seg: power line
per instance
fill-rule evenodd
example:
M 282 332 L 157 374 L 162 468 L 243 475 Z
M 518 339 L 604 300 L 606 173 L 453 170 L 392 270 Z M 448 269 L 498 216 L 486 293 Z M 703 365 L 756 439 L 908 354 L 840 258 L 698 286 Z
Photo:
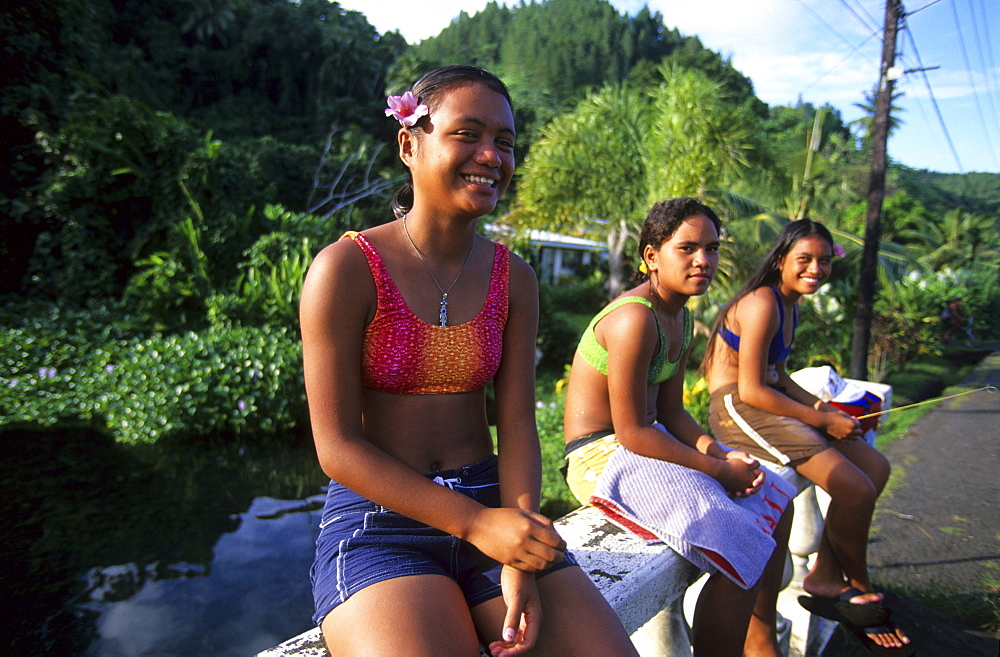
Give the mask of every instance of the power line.
M 858 7 L 872 23 L 873 25 L 878 26 L 879 24 L 879 19 L 871 14 L 860 0 L 856 0 Z
M 979 94 L 974 77 L 972 67 L 968 55 L 956 4 L 955 2 L 951 2 L 952 13 L 955 21 L 959 44 L 972 90 L 973 99 L 981 124 L 983 133 L 983 137 L 990 152 L 995 155 L 995 151 L 992 144 L 986 122 L 979 99 Z M 974 32 L 978 44 L 978 33 L 976 33 L 974 25 Z
M 923 77 L 927 90 L 940 125 L 960 173 L 965 173 L 965 169 L 962 165 L 954 144 L 948 131 L 939 107 L 935 98 L 921 60 L 912 32 L 907 23 L 905 15 L 903 17 L 903 27 L 909 39 L 919 66 L 917 70 Z
M 842 5 L 860 22 L 868 29 L 875 32 L 879 32 L 880 31 L 877 25 L 877 21 L 869 15 L 871 22 L 867 21 L 861 16 L 848 4 L 846 0 L 839 0 Z M 863 11 L 867 14 L 867 12 L 862 5 L 859 5 Z
M 864 41 L 857 45 L 853 44 L 839 31 L 829 23 L 809 5 L 802 0 L 797 0 L 805 9 L 811 13 L 813 17 L 833 34 L 846 44 L 851 50 L 842 58 L 832 66 L 818 76 L 807 86 L 803 88 L 801 93 L 805 93 L 815 86 L 825 77 L 836 70 L 870 42 L 875 37 L 880 36 L 881 30 L 874 28 L 866 24 L 856 13 L 854 14 L 868 29 L 872 29 L 872 33 Z M 848 9 L 854 13 L 849 6 Z
M 855 47 L 834 65 L 815 78 L 812 83 L 805 87 L 802 92 L 806 92 L 816 85 L 825 77 L 837 69 L 843 64 L 854 56 L 858 51 L 867 46 L 870 41 L 878 35 L 878 33 L 873 33 L 864 41 Z
M 808 11 L 826 28 L 850 47 L 854 47 L 852 43 L 835 28 L 831 25 L 819 14 L 810 6 L 803 1 L 805 0 L 798 0 L 799 3 Z M 874 28 L 873 36 L 879 34 L 879 30 Z M 869 26 L 865 25 L 869 29 L 873 29 Z
M 987 94 L 995 119 L 1000 123 L 1000 114 L 994 101 L 994 96 L 998 95 L 997 88 L 996 75 L 990 75 L 998 73 L 996 62 L 993 58 L 994 53 L 990 36 L 990 23 L 987 18 L 983 0 L 979 0 L 979 6 L 982 11 L 982 21 L 976 16 L 975 7 L 970 0 L 968 0 L 970 15 L 973 22 L 973 27 L 976 38 L 976 43 L 981 63 L 986 74 Z M 979 37 L 978 26 L 982 25 L 986 51 L 989 55 L 989 61 L 984 57 L 982 43 Z

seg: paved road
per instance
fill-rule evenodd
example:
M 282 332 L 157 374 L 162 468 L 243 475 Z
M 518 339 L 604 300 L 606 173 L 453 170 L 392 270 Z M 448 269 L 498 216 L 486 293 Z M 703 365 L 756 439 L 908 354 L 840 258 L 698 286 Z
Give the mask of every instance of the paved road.
M 954 604 L 979 595 L 992 599 L 994 623 L 1000 614 L 1000 398 L 1000 394 L 985 391 L 945 401 L 911 426 L 909 434 L 892 442 L 884 451 L 893 465 L 893 480 L 877 506 L 869 548 L 870 568 L 877 587 L 890 587 L 896 592 L 887 595 L 900 626 L 906 628 L 917 645 L 919 657 L 997 657 L 1000 652 L 1000 632 L 987 633 L 957 617 L 926 606 L 913 598 L 931 593 Z M 1000 351 L 995 351 L 979 364 L 964 384 L 973 387 L 992 385 L 1000 389 Z M 844 634 L 839 634 L 824 657 L 868 654 Z

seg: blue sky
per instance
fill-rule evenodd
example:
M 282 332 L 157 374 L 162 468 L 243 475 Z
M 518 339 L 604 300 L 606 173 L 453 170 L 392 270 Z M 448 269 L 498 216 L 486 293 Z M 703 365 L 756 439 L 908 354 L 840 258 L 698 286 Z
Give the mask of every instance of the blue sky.
M 682 35 L 698 36 L 704 45 L 721 53 L 753 81 L 757 95 L 768 104 L 795 104 L 799 98 L 817 105 L 828 103 L 839 109 L 846 122 L 862 116 L 855 106 L 877 82 L 885 8 L 884 0 L 664 0 L 611 0 L 620 13 L 635 14 L 644 4 L 663 15 L 666 27 L 678 29 Z M 889 138 L 889 156 L 906 166 L 945 172 L 1000 171 L 1000 0 L 910 0 L 903 5 L 908 14 L 897 42 L 897 65 L 905 70 L 940 67 L 922 72 L 906 72 L 895 86 L 906 95 L 899 99 L 901 127 Z M 482 9 L 488 0 L 339 0 L 343 8 L 360 10 L 380 32 L 397 30 L 412 44 L 440 32 L 463 10 L 471 15 Z M 517 2 L 500 0 L 501 4 L 513 5 Z

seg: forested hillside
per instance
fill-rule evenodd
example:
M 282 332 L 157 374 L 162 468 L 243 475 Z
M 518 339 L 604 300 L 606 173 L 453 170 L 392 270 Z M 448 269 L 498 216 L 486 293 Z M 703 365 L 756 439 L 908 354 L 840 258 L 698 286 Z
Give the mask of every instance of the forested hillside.
M 941 173 L 924 170 L 905 169 L 900 181 L 907 191 L 921 201 L 929 210 L 941 214 L 957 208 L 963 208 L 970 213 L 996 216 L 1000 215 L 1000 174 L 995 173 L 975 172 L 963 174 Z
M 630 80 L 643 85 L 658 80 L 654 68 L 665 60 L 701 70 L 719 82 L 736 101 L 752 103 L 758 115 L 766 115 L 766 107 L 754 95 L 752 82 L 717 53 L 704 48 L 696 36 L 683 36 L 674 28 L 667 27 L 661 14 L 644 7 L 633 16 L 621 15 L 606 0 L 551 0 L 507 8 L 492 2 L 474 16 L 462 14 L 438 35 L 422 41 L 411 50 L 401 63 L 413 73 L 433 66 L 456 63 L 472 63 L 496 72 L 512 87 L 524 128 L 530 131 L 576 104 L 587 91 L 608 84 L 615 84 Z

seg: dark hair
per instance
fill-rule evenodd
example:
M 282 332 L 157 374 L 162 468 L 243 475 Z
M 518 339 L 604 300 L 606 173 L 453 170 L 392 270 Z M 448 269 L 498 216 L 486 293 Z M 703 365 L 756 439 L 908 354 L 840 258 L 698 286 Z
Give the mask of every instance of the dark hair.
M 429 115 L 421 118 L 410 130 L 418 135 L 422 130 L 421 125 L 427 121 L 447 93 L 456 88 L 472 84 L 480 84 L 504 97 L 513 111 L 513 106 L 509 92 L 506 86 L 498 77 L 486 70 L 475 66 L 461 65 L 453 65 L 437 68 L 423 75 L 413 86 L 411 90 L 429 110 Z M 412 177 L 407 169 L 407 182 L 395 192 L 392 202 L 393 214 L 398 218 L 403 216 L 412 208 L 413 200 Z
M 641 229 L 638 245 L 638 253 L 641 264 L 643 257 L 645 246 L 650 245 L 655 249 L 660 247 L 665 241 L 670 239 L 683 221 L 693 216 L 706 216 L 714 225 L 717 232 L 721 234 L 721 222 L 717 214 L 709 207 L 692 198 L 684 197 L 661 201 L 653 205 L 646 218 Z M 643 282 L 649 278 L 649 274 L 638 271 L 633 276 L 636 283 Z
M 719 332 L 725 324 L 728 313 L 737 302 L 755 289 L 765 286 L 774 286 L 780 283 L 780 266 L 782 260 L 799 240 L 812 236 L 818 236 L 828 242 L 832 249 L 834 240 L 829 230 L 823 225 L 808 218 L 789 222 L 784 226 L 777 236 L 775 244 L 759 265 L 757 269 L 740 290 L 720 311 L 708 339 L 703 364 L 706 368 L 712 356 L 715 341 Z

